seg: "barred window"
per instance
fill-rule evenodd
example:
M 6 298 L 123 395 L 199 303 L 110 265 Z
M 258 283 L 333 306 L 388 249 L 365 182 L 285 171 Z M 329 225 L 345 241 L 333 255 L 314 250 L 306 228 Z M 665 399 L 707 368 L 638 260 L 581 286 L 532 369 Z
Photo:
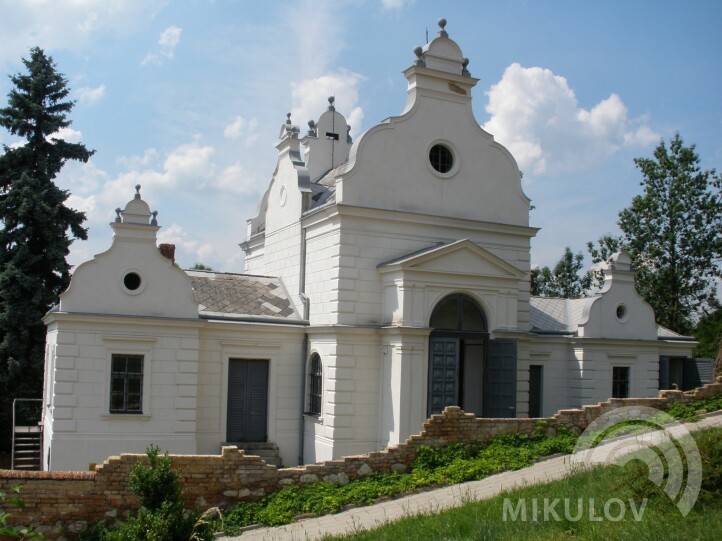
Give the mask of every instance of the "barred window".
M 308 391 L 308 411 L 305 413 L 312 415 L 321 415 L 322 393 L 322 365 L 320 356 L 314 353 L 309 363 L 309 371 L 308 376 L 309 380 Z
M 625 398 L 629 397 L 630 377 L 630 367 L 613 367 L 612 380 L 612 398 Z
M 111 376 L 110 413 L 142 413 L 143 373 L 143 355 L 127 355 L 113 354 L 111 360 Z

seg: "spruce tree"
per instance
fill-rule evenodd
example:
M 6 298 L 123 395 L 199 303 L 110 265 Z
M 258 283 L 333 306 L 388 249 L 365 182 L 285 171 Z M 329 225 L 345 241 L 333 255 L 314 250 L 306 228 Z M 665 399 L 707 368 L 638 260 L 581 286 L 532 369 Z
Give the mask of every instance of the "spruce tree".
M 57 302 L 58 296 L 70 282 L 70 265 L 65 261 L 73 239 L 86 239 L 85 214 L 64 205 L 70 193 L 57 187 L 53 181 L 67 160 L 87 161 L 93 153 L 80 143 L 69 143 L 57 137 L 58 131 L 71 125 L 67 115 L 74 106 L 65 77 L 57 71 L 52 59 L 37 47 L 30 50 L 30 59 L 22 59 L 28 72 L 9 77 L 14 85 L 8 95 L 8 105 L 0 110 L 0 124 L 12 134 L 25 139 L 24 144 L 4 148 L 0 160 L 0 428 L 0 446 L 7 449 L 10 438 L 10 417 L 13 397 L 38 398 L 42 396 L 45 332 L 42 316 Z

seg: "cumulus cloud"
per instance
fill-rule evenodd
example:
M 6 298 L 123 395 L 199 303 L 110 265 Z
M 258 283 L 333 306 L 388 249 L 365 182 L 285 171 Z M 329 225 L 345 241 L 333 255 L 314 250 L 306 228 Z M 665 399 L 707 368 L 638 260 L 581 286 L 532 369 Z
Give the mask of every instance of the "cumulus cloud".
M 515 62 L 506 69 L 501 80 L 488 91 L 489 101 L 486 110 L 492 117 L 483 127 L 510 150 L 517 160 L 521 169 L 534 174 L 552 173 L 567 170 L 584 170 L 625 146 L 647 145 L 661 137 L 647 126 L 629 118 L 627 108 L 620 97 L 614 93 L 589 109 L 581 107 L 573 90 L 565 78 L 554 74 L 551 70 L 538 67 L 526 68 Z
M 69 143 L 79 143 L 82 139 L 82 132 L 73 129 L 69 127 L 65 127 L 50 135 L 48 139 L 60 139 Z
M 106 89 L 105 85 L 102 84 L 95 88 L 85 87 L 78 88 L 75 92 L 77 96 L 80 103 L 84 105 L 92 105 L 96 103 L 104 96 Z
M 334 96 L 336 110 L 344 115 L 351 128 L 351 133 L 354 137 L 360 133 L 364 116 L 363 110 L 358 104 L 358 85 L 365 79 L 362 75 L 342 69 L 336 72 L 298 82 L 291 82 L 292 100 L 292 121 L 303 128 L 310 119 L 317 120 L 322 113 L 328 109 L 328 96 Z
M 196 262 L 205 263 L 212 257 L 215 251 L 214 247 L 209 243 L 203 243 L 191 237 L 180 225 L 174 223 L 169 226 L 163 228 L 158 235 L 158 243 L 167 243 L 176 245 L 176 259 L 184 259 L 192 261 L 191 265 Z
M 147 167 L 158 159 L 159 155 L 156 149 L 151 147 L 151 148 L 146 149 L 142 155 L 122 156 L 117 159 L 117 163 L 124 166 L 128 169 L 138 169 L 142 167 Z
M 156 51 L 148 53 L 141 63 L 141 65 L 154 64 L 161 64 L 166 59 L 173 59 L 175 49 L 180 42 L 182 30 L 181 28 L 174 26 L 170 26 L 161 32 L 158 42 L 158 48 Z
M 240 162 L 236 162 L 223 170 L 214 181 L 215 187 L 222 191 L 242 195 L 249 195 L 256 194 L 265 186 L 258 180 L 257 176 L 251 173 L 242 166 Z
M 224 136 L 229 139 L 234 140 L 242 139 L 245 144 L 250 144 L 257 140 L 259 135 L 257 131 L 258 126 L 258 122 L 256 118 L 248 120 L 239 115 L 235 117 L 234 121 L 225 127 L 224 132 Z

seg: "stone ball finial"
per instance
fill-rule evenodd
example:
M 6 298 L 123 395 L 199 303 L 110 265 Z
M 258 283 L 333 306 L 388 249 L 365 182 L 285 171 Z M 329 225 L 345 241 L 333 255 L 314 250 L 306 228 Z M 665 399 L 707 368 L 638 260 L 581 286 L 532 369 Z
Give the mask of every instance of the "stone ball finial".
M 121 215 L 122 211 L 123 210 L 119 207 L 115 209 L 116 214 L 115 223 L 120 223 L 122 220 Z
M 313 129 L 315 126 L 315 121 L 313 120 L 309 120 L 308 123 L 309 128 Z
M 291 124 L 291 113 L 289 113 L 291 112 L 287 113 L 287 117 L 286 124 Z
M 466 76 L 470 76 L 470 73 L 468 69 L 469 62 L 469 58 L 465 57 L 463 58 L 462 69 L 462 75 Z
M 444 37 L 444 38 L 448 37 L 448 33 L 445 31 L 445 27 L 447 23 L 447 22 L 445 18 L 440 18 L 438 22 L 439 28 L 438 37 Z
M 419 58 L 420 58 L 423 53 L 423 48 L 420 46 L 416 46 L 413 51 L 415 55 Z
M 335 97 L 333 96 L 329 96 L 328 99 L 329 104 L 332 105 L 333 105 L 335 101 Z
M 139 184 L 138 183 L 135 187 L 136 193 L 134 196 L 135 199 L 139 199 L 141 198 L 140 193 L 141 185 Z
M 152 218 L 150 225 L 157 226 L 158 224 L 157 220 L 158 210 L 151 212 Z

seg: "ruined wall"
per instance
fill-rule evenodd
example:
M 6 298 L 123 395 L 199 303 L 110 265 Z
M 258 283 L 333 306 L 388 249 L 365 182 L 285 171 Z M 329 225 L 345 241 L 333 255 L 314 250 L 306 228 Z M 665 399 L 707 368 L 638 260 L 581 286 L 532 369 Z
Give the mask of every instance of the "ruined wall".
M 204 509 L 211 506 L 227 507 L 241 501 L 257 499 L 278 490 L 288 484 L 324 481 L 341 484 L 378 472 L 405 472 L 416 454 L 417 447 L 421 445 L 444 447 L 454 443 L 477 444 L 487 441 L 498 435 L 518 433 L 533 434 L 539 419 L 496 419 L 476 418 L 457 407 L 447 407 L 442 414 L 434 415 L 424 423 L 422 432 L 410 438 L 404 443 L 381 451 L 298 467 L 281 469 L 268 465 L 260 457 L 248 455 L 234 447 L 224 447 L 221 455 L 171 455 L 173 464 L 180 469 L 184 482 L 184 501 L 189 508 Z M 24 510 L 11 509 L 10 523 L 17 525 L 34 525 L 51 540 L 72 537 L 90 525 L 105 520 L 123 519 L 137 507 L 137 500 L 129 490 L 126 480 L 130 467 L 139 460 L 145 460 L 145 455 L 124 454 L 118 457 L 111 457 L 91 472 L 36 472 L 0 470 L 0 490 L 7 490 L 16 485 L 22 485 L 21 497 L 26 505 Z M 594 419 L 607 412 L 621 407 L 646 406 L 664 410 L 674 401 L 690 402 L 722 395 L 722 376 L 716 382 L 684 394 L 680 391 L 660 391 L 658 398 L 638 398 L 616 399 L 580 409 L 562 410 L 546 420 L 547 433 L 552 436 L 561 425 L 578 432 L 583 431 Z

